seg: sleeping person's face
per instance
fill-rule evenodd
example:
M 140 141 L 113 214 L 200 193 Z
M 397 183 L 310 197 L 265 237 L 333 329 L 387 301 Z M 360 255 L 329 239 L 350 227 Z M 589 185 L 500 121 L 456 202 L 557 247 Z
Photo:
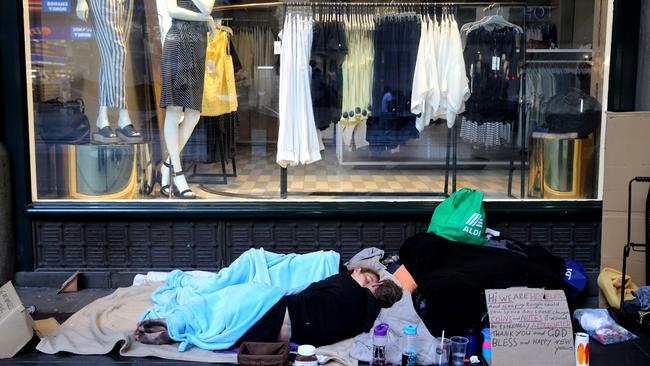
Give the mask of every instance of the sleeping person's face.
M 370 272 L 362 272 L 361 268 L 355 268 L 350 276 L 362 287 L 368 288 L 374 295 L 376 289 L 381 283 L 376 275 Z

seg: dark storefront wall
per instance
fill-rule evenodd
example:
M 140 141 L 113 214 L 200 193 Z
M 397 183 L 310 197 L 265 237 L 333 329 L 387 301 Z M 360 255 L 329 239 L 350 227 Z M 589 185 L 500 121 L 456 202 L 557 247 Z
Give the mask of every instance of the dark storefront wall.
M 365 247 L 378 247 L 389 253 L 397 253 L 406 237 L 426 230 L 434 207 L 427 203 L 277 203 L 267 205 L 253 204 L 236 208 L 211 204 L 196 204 L 170 207 L 163 205 L 117 209 L 114 205 L 81 210 L 73 205 L 59 206 L 37 204 L 30 207 L 29 215 L 33 220 L 34 247 L 36 255 L 33 272 L 20 272 L 17 280 L 24 285 L 42 285 L 48 281 L 56 285 L 74 271 L 85 272 L 85 285 L 95 287 L 114 287 L 130 285 L 134 273 L 175 268 L 211 270 L 230 263 L 246 250 L 253 247 L 262 247 L 270 251 L 302 253 L 317 250 L 336 250 L 345 261 Z M 600 265 L 601 202 L 541 202 L 486 202 L 488 227 L 501 231 L 503 235 L 525 243 L 539 243 L 555 254 L 565 258 L 573 258 L 584 262 L 593 281 L 592 295 L 596 295 L 595 279 Z

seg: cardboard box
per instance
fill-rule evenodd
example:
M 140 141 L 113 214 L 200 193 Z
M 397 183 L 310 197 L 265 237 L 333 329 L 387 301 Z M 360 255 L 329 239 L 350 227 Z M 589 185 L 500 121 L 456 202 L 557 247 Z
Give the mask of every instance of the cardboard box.
M 2 341 L 0 343 L 0 359 L 9 358 L 13 357 L 26 344 L 30 341 L 33 336 L 33 320 L 30 314 L 27 313 L 11 282 L 8 282 L 0 288 L 0 332 Z
M 647 126 L 650 122 L 650 112 L 608 112 L 604 159 L 604 179 L 601 260 L 601 266 L 607 266 L 621 271 L 623 251 L 627 238 L 627 214 L 628 184 L 630 179 L 636 176 L 650 176 L 650 146 L 648 142 Z M 633 189 L 632 240 L 637 243 L 644 243 L 645 237 L 644 212 L 648 185 L 643 183 L 635 183 Z M 638 253 L 632 252 L 627 269 L 628 274 L 633 275 L 634 282 L 640 286 L 646 285 L 645 280 L 645 267 L 643 259 Z

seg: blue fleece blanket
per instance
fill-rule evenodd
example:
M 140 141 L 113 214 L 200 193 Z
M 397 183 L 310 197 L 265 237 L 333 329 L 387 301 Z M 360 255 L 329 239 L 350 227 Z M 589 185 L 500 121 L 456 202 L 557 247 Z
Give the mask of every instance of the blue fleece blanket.
M 207 278 L 195 278 L 179 270 L 173 271 L 167 278 L 165 284 L 152 294 L 154 307 L 145 311 L 141 319 L 166 318 L 170 337 L 180 343 L 179 351 L 184 351 L 195 345 L 201 348 L 211 350 L 222 350 L 230 348 L 242 336 L 276 303 L 284 296 L 300 292 L 312 283 L 338 273 L 340 257 L 338 253 L 331 251 L 320 251 L 302 255 L 292 254 L 279 254 L 265 251 L 261 249 L 251 249 L 244 253 L 228 267 Z

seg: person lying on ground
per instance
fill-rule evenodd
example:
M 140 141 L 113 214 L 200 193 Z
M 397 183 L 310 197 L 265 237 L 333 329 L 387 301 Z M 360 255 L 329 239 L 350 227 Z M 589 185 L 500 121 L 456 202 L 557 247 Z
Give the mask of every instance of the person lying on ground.
M 310 344 L 317 347 L 332 344 L 355 336 L 370 330 L 379 314 L 381 308 L 389 308 L 402 298 L 402 289 L 390 279 L 381 280 L 377 272 L 367 268 L 355 267 L 347 272 L 343 272 L 314 283 L 299 293 L 283 297 L 237 341 L 236 346 L 245 341 L 265 342 L 288 341 L 300 344 Z M 165 319 L 148 319 L 139 323 L 134 334 L 135 340 L 147 344 L 168 344 L 174 342 L 168 335 Z

